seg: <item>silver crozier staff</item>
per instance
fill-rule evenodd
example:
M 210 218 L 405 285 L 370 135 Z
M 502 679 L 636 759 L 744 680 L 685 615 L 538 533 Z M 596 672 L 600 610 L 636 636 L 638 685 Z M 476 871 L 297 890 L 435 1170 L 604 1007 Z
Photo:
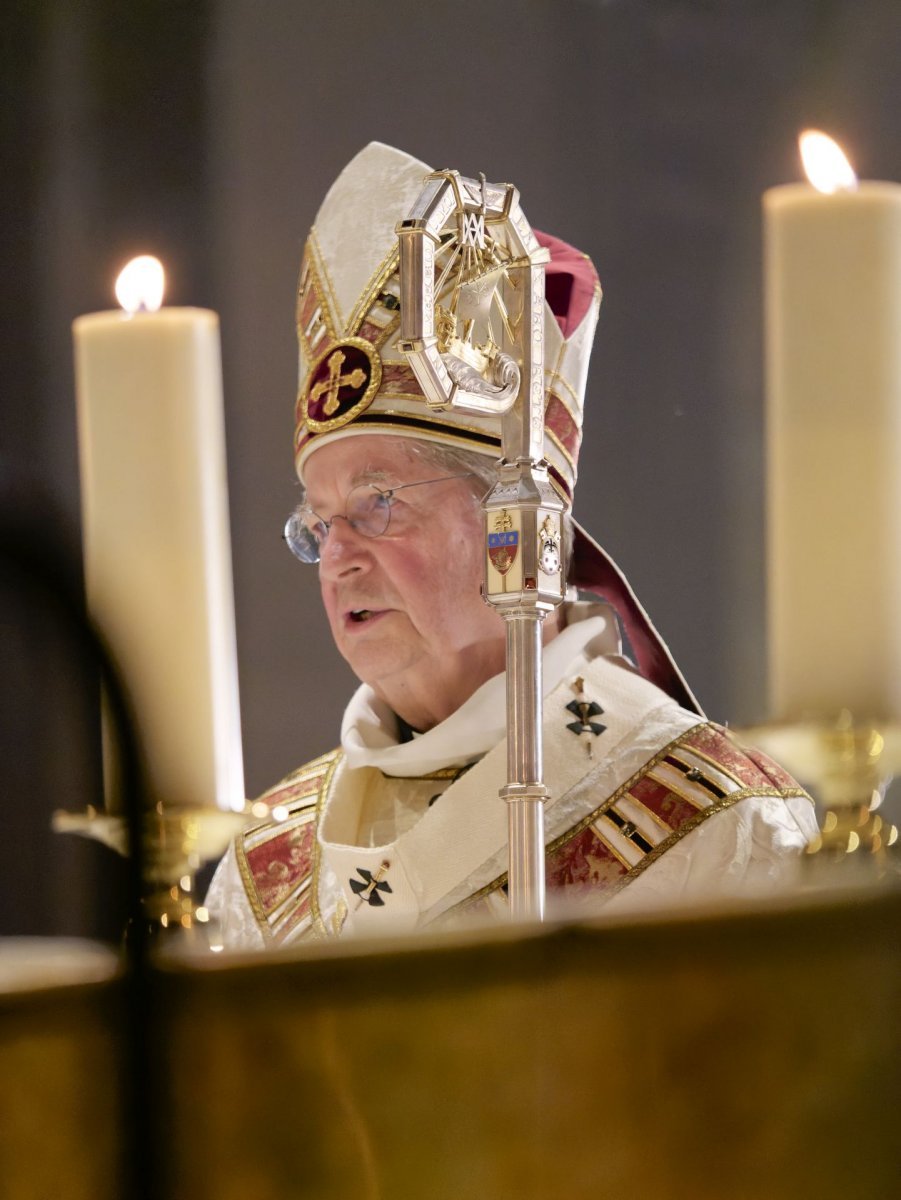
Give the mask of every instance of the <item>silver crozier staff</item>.
M 465 178 L 452 170 L 430 174 L 409 216 L 399 224 L 401 325 L 399 345 L 409 360 L 429 407 L 502 417 L 502 452 L 496 485 L 483 502 L 486 541 L 484 597 L 506 621 L 507 783 L 499 792 L 509 809 L 509 898 L 513 919 L 542 919 L 544 911 L 544 804 L 548 794 L 543 782 L 541 622 L 564 598 L 566 571 L 561 523 L 567 506 L 550 483 L 544 458 L 544 381 L 543 346 L 546 250 L 540 246 L 522 211 L 516 187 Z

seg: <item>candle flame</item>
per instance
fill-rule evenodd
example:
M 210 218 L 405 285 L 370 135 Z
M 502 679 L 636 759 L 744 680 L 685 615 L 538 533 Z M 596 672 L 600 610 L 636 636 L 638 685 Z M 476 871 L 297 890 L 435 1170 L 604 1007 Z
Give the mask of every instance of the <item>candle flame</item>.
M 143 311 L 155 312 L 162 306 L 165 278 L 163 266 L 157 258 L 147 255 L 142 255 L 131 260 L 123 269 L 116 280 L 115 289 L 116 296 L 123 309 L 131 314 Z
M 857 177 L 849 161 L 837 142 L 826 134 L 816 130 L 807 130 L 799 135 L 799 147 L 805 171 L 811 184 L 820 192 L 830 194 L 840 191 L 854 190 L 857 185 Z

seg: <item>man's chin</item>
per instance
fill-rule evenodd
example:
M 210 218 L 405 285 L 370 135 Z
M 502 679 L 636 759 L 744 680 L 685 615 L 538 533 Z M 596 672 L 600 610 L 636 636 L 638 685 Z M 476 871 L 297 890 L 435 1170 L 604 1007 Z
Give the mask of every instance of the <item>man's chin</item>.
M 411 655 L 409 645 L 385 644 L 365 643 L 361 640 L 348 639 L 341 642 L 338 647 L 343 657 L 359 680 L 373 688 L 376 693 L 384 697 L 385 689 L 392 690 L 392 684 L 398 684 L 408 672 L 415 670 L 416 656 Z

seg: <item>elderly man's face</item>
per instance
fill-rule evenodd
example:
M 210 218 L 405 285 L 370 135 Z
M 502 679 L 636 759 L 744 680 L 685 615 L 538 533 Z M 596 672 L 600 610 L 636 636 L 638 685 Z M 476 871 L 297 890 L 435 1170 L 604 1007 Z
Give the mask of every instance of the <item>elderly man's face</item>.
M 316 449 L 304 467 L 308 504 L 329 522 L 337 515 L 321 551 L 320 580 L 323 599 L 336 645 L 357 676 L 415 728 L 425 730 L 445 718 L 504 665 L 504 623 L 480 598 L 483 544 L 481 517 L 468 479 L 457 479 L 399 492 L 393 505 L 389 529 L 381 538 L 366 538 L 341 519 L 349 490 L 361 483 L 372 482 L 385 489 L 451 473 L 416 455 L 400 438 L 361 434 Z

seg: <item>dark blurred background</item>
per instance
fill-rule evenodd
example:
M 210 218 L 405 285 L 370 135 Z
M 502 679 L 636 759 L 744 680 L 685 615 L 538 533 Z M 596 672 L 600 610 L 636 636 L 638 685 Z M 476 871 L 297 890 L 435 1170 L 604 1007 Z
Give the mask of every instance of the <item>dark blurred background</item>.
M 840 138 L 863 178 L 901 179 L 901 7 L 896 0 L 545 0 L 370 3 L 359 0 L 169 0 L 70 4 L 14 0 L 6 8 L 0 53 L 2 224 L 0 478 L 4 539 L 62 552 L 64 578 L 79 589 L 79 503 L 70 323 L 80 313 L 113 307 L 113 279 L 126 260 L 140 251 L 159 255 L 168 271 L 167 303 L 207 306 L 221 313 L 244 752 L 249 795 L 334 742 L 352 678 L 331 647 L 312 572 L 304 573 L 284 550 L 279 531 L 295 496 L 291 448 L 296 363 L 292 303 L 302 242 L 324 192 L 346 161 L 371 138 L 393 143 L 432 164 L 517 183 L 530 221 L 589 252 L 601 275 L 605 296 L 590 378 L 576 513 L 622 564 L 711 716 L 741 725 L 765 711 L 760 193 L 769 186 L 799 178 L 796 133 L 812 124 Z M 48 832 L 51 810 L 98 802 L 95 682 L 77 674 L 58 617 L 5 563 L 0 578 L 0 783 L 6 832 L 0 876 L 0 933 L 116 933 L 119 872 L 108 851 Z

